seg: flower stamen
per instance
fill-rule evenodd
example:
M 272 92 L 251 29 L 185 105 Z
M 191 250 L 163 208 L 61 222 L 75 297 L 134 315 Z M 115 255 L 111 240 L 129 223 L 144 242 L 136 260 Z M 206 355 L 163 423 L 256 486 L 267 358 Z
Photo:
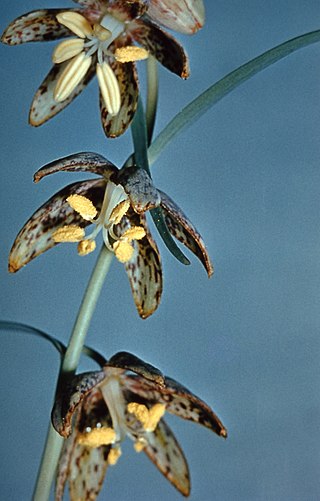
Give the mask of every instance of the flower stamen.
M 79 443 L 89 447 L 96 448 L 102 445 L 108 445 L 113 444 L 116 438 L 116 434 L 113 428 L 105 427 L 101 427 L 99 428 L 95 428 L 91 430 L 81 434 L 78 439 Z
M 139 404 L 135 402 L 130 402 L 127 407 L 128 412 L 134 415 L 141 423 L 146 432 L 153 432 L 156 428 L 160 420 L 165 412 L 165 404 L 157 403 L 149 409 L 143 404 Z
M 115 51 L 115 57 L 118 62 L 123 63 L 133 62 L 147 59 L 149 56 L 149 54 L 147 50 L 143 48 L 135 46 L 127 46 L 125 47 L 117 48 Z
M 111 67 L 107 62 L 97 63 L 96 72 L 102 97 L 108 112 L 111 116 L 115 116 L 119 113 L 121 105 L 121 96 L 119 84 L 114 72 Z
M 78 242 L 84 238 L 85 234 L 85 233 L 84 229 L 79 226 L 75 225 L 70 225 L 68 226 L 64 226 L 60 228 L 57 229 L 52 235 L 53 241 L 57 243 L 64 242 Z
M 90 199 L 82 195 L 75 194 L 70 196 L 66 199 L 71 208 L 80 214 L 82 218 L 88 221 L 92 221 L 97 215 L 97 210 L 93 204 Z
M 86 240 L 81 240 L 78 245 L 77 249 L 80 256 L 84 256 L 94 251 L 96 247 L 96 243 L 95 240 L 91 239 L 84 239 Z
M 119 447 L 113 447 L 115 448 L 111 448 L 108 455 L 108 463 L 113 466 L 114 465 L 116 464 L 118 460 L 122 453 L 121 448 Z
M 58 22 L 66 27 L 79 37 L 84 38 L 88 37 L 92 32 L 92 28 L 89 22 L 85 17 L 80 14 L 76 12 L 65 11 L 60 13 L 56 15 Z
M 67 99 L 84 77 L 89 69 L 92 61 L 92 57 L 87 57 L 85 53 L 83 52 L 72 58 L 62 73 L 58 80 L 54 90 L 54 98 L 56 102 L 61 102 Z

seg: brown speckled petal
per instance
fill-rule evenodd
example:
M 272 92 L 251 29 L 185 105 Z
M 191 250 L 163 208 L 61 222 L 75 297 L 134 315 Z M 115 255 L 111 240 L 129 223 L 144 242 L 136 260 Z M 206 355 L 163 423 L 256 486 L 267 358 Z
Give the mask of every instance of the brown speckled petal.
M 94 388 L 106 378 L 104 371 L 94 371 L 80 374 L 72 377 L 72 379 L 63 382 L 58 389 L 51 417 L 53 426 L 58 433 L 65 438 L 71 435 L 72 427 L 72 418 L 75 411 L 89 393 L 92 393 L 90 400 L 87 400 L 87 410 L 84 406 L 84 411 L 86 419 L 90 416 L 92 407 L 92 398 L 98 395 L 99 397 L 99 402 L 103 400 L 99 391 L 94 391 Z M 85 422 L 84 427 L 92 424 Z M 91 417 L 93 419 L 93 412 Z
M 112 138 L 117 137 L 124 133 L 132 120 L 137 107 L 138 95 L 139 91 L 138 86 L 138 78 L 135 63 L 120 63 L 115 60 L 108 62 L 114 72 L 120 86 L 121 102 L 120 112 L 115 116 L 111 116 L 105 106 L 100 93 L 100 105 L 102 125 L 107 136 Z
M 12 247 L 9 257 L 9 272 L 15 272 L 39 255 L 56 245 L 51 235 L 59 228 L 66 225 L 75 224 L 85 227 L 89 222 L 84 220 L 79 214 L 74 211 L 66 201 L 67 197 L 72 194 L 77 194 L 87 196 L 94 204 L 97 209 L 100 209 L 105 189 L 105 182 L 101 179 L 97 179 L 74 183 L 66 187 L 57 193 L 46 202 L 41 208 L 36 211 L 19 232 Z
M 148 8 L 149 0 L 128 0 L 122 1 L 117 0 L 115 1 L 109 2 L 109 11 L 111 15 L 113 15 L 120 20 L 124 22 L 134 19 L 141 16 L 146 12 Z
M 49 41 L 62 38 L 70 35 L 70 31 L 64 26 L 57 22 L 56 15 L 63 10 L 61 9 L 48 9 L 44 10 L 35 10 L 17 18 L 6 28 L 1 38 L 2 42 L 9 45 L 16 45 L 28 42 Z M 74 9 L 64 9 L 64 11 L 74 11 Z
M 145 16 L 140 19 L 136 19 L 130 23 L 130 28 L 131 34 L 136 41 L 147 50 L 163 65 L 172 72 L 185 79 L 187 79 L 190 73 L 187 55 L 182 46 L 178 43 L 176 39 L 161 29 L 157 26 Z
M 112 174 L 118 171 L 117 167 L 100 154 L 89 152 L 80 152 L 56 160 L 40 168 L 34 175 L 34 181 L 39 182 L 43 177 L 60 171 L 79 172 L 89 172 L 103 176 L 107 181 Z
M 216 434 L 225 438 L 227 437 L 227 431 L 218 417 L 207 404 L 182 385 L 173 379 L 166 376 L 165 380 L 166 386 L 161 390 L 162 396 L 167 403 L 167 411 L 177 416 L 194 422 L 202 425 L 214 431 Z
M 76 3 L 85 9 L 98 10 L 101 8 L 101 4 L 105 3 L 104 2 L 104 0 L 72 0 Z
M 144 451 L 161 472 L 184 496 L 188 496 L 190 493 L 190 479 L 188 466 L 184 454 L 171 430 L 163 420 L 160 420 L 159 424 L 154 432 L 147 435 L 148 444 L 144 449 Z
M 76 437 L 76 433 L 73 433 L 69 438 L 64 441 L 62 450 L 60 456 L 59 462 L 57 470 L 57 474 L 55 488 L 55 501 L 62 501 L 66 482 L 69 474 L 69 467 L 72 455 L 74 450 Z
M 126 371 L 131 371 L 137 374 L 146 379 L 154 382 L 158 385 L 163 386 L 164 382 L 164 377 L 160 370 L 153 366 L 145 362 L 139 358 L 132 354 L 127 352 L 119 352 L 112 356 L 105 366 L 107 368 L 113 368 L 122 369 Z
M 147 401 L 165 403 L 167 411 L 175 415 L 184 419 L 189 420 L 202 425 L 214 431 L 216 434 L 225 438 L 227 437 L 227 431 L 218 417 L 207 404 L 182 385 L 171 378 L 165 376 L 165 386 L 159 389 L 151 382 L 133 375 L 127 375 L 125 383 L 127 390 L 139 395 L 143 399 Z
M 150 0 L 148 15 L 157 22 L 173 30 L 186 34 L 191 34 L 196 32 L 204 25 L 205 15 L 203 0 Z
M 160 302 L 162 291 L 162 273 L 160 255 L 156 244 L 148 230 L 144 215 L 138 216 L 133 213 L 130 217 L 131 224 L 144 227 L 146 231 L 146 235 L 143 239 L 133 242 L 135 248 L 135 252 L 131 260 L 124 265 L 127 272 L 130 283 L 133 296 L 139 315 L 144 319 L 151 315 L 157 308 Z
M 29 122 L 31 125 L 36 127 L 41 125 L 60 112 L 78 96 L 88 84 L 95 74 L 95 57 L 93 57 L 92 63 L 84 78 L 77 86 L 67 99 L 61 102 L 55 102 L 53 95 L 56 84 L 65 67 L 69 64 L 69 60 L 63 63 L 54 65 L 45 79 L 40 86 L 33 99 L 30 110 L 29 117 Z
M 83 400 L 78 412 L 74 430 L 71 436 L 76 435 L 73 451 L 70 458 L 68 476 L 70 492 L 70 497 L 71 501 L 86 500 L 94 501 L 98 495 L 101 489 L 108 465 L 107 460 L 110 449 L 110 445 L 104 445 L 95 448 L 79 443 L 79 435 L 85 431 L 87 427 L 94 429 L 97 425 L 101 426 L 111 427 L 112 423 L 109 412 L 101 393 L 98 387 L 91 387 Z
M 107 459 L 110 448 L 110 446 L 101 446 L 96 448 L 88 447 L 78 443 L 75 446 L 71 457 L 69 478 L 70 498 L 72 501 L 85 500 L 95 501 L 101 489 L 108 465 Z
M 129 197 L 131 205 L 136 212 L 139 213 L 144 212 L 160 205 L 161 199 L 159 192 L 154 186 L 152 180 L 145 170 L 134 166 L 121 169 L 118 173 L 113 176 L 111 180 L 116 184 L 121 184 Z
M 214 269 L 202 238 L 199 233 L 191 222 L 183 212 L 167 194 L 159 190 L 161 197 L 161 206 L 163 210 L 166 222 L 171 234 L 176 238 L 198 257 L 204 266 L 207 272 L 209 277 L 213 274 Z

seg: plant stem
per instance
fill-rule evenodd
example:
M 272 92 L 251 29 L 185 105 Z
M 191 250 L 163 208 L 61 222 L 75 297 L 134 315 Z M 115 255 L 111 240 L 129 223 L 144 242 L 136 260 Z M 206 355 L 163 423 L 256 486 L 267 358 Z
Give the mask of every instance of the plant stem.
M 84 344 L 86 335 L 106 276 L 109 270 L 113 255 L 107 248 L 103 245 L 86 289 L 74 326 L 66 352 L 62 362 L 58 384 L 66 375 L 70 375 L 76 371 Z M 63 438 L 56 432 L 50 424 L 36 484 L 33 496 L 33 501 L 48 501 L 50 492 L 63 442 Z
M 147 60 L 147 88 L 146 111 L 146 123 L 147 133 L 148 145 L 150 145 L 152 138 L 155 123 L 156 115 L 158 100 L 158 90 L 159 86 L 158 69 L 158 65 L 157 61 L 154 57 L 150 55 Z

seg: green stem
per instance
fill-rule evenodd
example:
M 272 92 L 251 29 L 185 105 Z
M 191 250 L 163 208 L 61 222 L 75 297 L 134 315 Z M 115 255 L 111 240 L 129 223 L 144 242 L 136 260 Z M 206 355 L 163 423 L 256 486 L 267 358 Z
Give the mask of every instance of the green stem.
M 146 122 L 147 132 L 148 146 L 151 142 L 155 123 L 158 100 L 158 90 L 159 86 L 158 71 L 158 65 L 157 61 L 154 57 L 150 55 L 147 60 L 147 88 L 146 111 Z
M 103 245 L 99 256 L 85 292 L 83 298 L 75 323 L 67 350 L 62 362 L 58 384 L 67 375 L 74 373 L 77 367 L 84 344 L 86 335 L 106 276 L 109 270 L 113 255 L 107 248 Z M 56 432 L 50 423 L 46 443 L 44 450 L 33 497 L 33 501 L 47 501 L 49 498 L 51 486 L 54 479 L 56 469 L 63 442 L 63 438 Z

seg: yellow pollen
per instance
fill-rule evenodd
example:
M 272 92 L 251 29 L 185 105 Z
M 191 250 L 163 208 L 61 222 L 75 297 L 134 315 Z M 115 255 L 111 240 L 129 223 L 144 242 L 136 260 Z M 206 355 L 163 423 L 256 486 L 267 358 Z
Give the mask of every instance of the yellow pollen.
M 108 458 L 108 463 L 111 465 L 115 465 L 117 462 L 122 453 L 120 447 L 116 447 L 118 448 L 113 448 L 109 451 Z
M 90 431 L 86 433 L 82 433 L 79 437 L 78 440 L 80 444 L 94 448 L 96 448 L 102 445 L 108 445 L 114 443 L 116 436 L 115 432 L 112 428 L 104 427 L 99 428 L 95 428 Z
M 110 221 L 114 224 L 119 224 L 121 220 L 128 210 L 130 206 L 130 204 L 129 200 L 124 200 L 115 206 L 110 215 Z
M 113 249 L 116 257 L 121 263 L 125 263 L 129 261 L 132 257 L 134 252 L 134 249 L 132 245 L 127 241 L 117 240 L 113 245 Z
M 160 403 L 156 404 L 149 409 L 144 405 L 132 402 L 128 404 L 127 409 L 129 413 L 134 414 L 136 418 L 140 421 L 143 427 L 146 431 L 151 432 L 155 430 L 161 418 L 165 412 L 165 405 Z
M 104 41 L 108 40 L 112 35 L 112 32 L 99 24 L 95 24 L 93 27 L 93 34 L 98 40 L 103 42 Z
M 76 225 L 71 225 L 67 226 L 64 226 L 58 229 L 54 232 L 52 236 L 53 240 L 57 243 L 62 242 L 77 242 L 81 240 L 82 240 L 85 235 L 84 229 Z
M 137 453 L 141 452 L 145 447 L 146 447 L 147 443 L 143 438 L 141 438 L 134 442 L 134 448 Z
M 139 240 L 143 238 L 146 234 L 146 232 L 144 228 L 140 226 L 134 226 L 124 232 L 121 236 L 121 239 L 125 239 L 130 242 L 134 240 Z
M 97 215 L 97 211 L 93 204 L 89 199 L 84 196 L 75 194 L 76 195 L 70 195 L 67 199 L 67 201 L 71 208 L 73 209 L 80 214 L 83 219 L 90 221 Z
M 88 239 L 86 240 L 82 240 L 79 242 L 77 250 L 78 250 L 78 253 L 80 256 L 84 256 L 94 251 L 96 247 L 96 243 L 94 240 Z
M 132 62 L 147 59 L 149 55 L 148 51 L 145 49 L 140 47 L 134 46 L 127 46 L 125 47 L 117 48 L 115 52 L 115 57 L 118 62 L 123 63 Z

